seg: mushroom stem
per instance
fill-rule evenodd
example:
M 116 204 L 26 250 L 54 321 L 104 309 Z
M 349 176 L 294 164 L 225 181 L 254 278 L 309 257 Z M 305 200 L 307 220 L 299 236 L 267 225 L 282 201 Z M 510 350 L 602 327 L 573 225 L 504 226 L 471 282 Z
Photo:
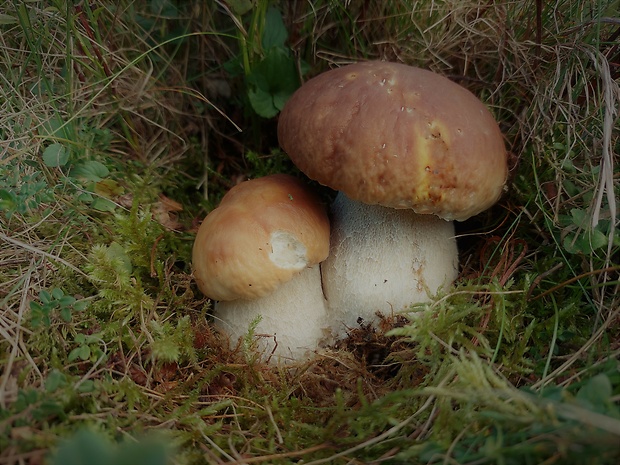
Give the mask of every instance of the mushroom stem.
M 450 285 L 457 277 L 458 255 L 453 222 L 444 220 L 432 215 L 420 215 L 408 209 L 399 210 L 353 201 L 340 192 L 332 205 L 332 225 L 329 256 L 321 265 L 323 284 L 334 332 L 341 335 L 349 328 L 355 327 L 360 317 L 367 323 L 376 319 L 377 312 L 387 315 L 403 311 L 413 303 L 429 301 L 439 289 Z
M 320 266 L 316 265 L 302 271 L 290 280 L 279 287 L 272 293 L 255 300 L 238 299 L 230 301 L 219 301 L 214 305 L 215 324 L 230 336 L 233 345 L 238 339 L 247 335 L 251 324 L 260 316 L 260 320 L 254 331 L 257 350 L 265 360 L 271 357 L 271 362 L 282 363 L 303 359 L 310 351 L 319 347 L 322 342 L 327 344 L 329 337 L 329 328 L 326 303 L 321 286 Z

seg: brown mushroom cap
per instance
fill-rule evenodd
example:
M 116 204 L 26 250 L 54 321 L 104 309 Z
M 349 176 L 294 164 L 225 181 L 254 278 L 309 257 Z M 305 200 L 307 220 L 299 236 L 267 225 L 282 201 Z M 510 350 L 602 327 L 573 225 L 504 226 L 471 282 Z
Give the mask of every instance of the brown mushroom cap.
M 307 267 L 319 263 L 327 257 L 329 248 L 329 221 L 324 207 L 316 195 L 301 181 L 291 176 L 279 174 L 243 182 L 232 188 L 224 197 L 218 207 L 208 214 L 199 229 L 193 247 L 193 272 L 199 288 L 207 296 L 216 300 L 255 299 L 271 293 L 279 286 Z
M 279 117 L 278 132 L 279 143 L 299 169 L 312 179 L 344 193 L 353 200 L 395 208 L 410 208 L 421 214 L 431 213 L 446 219 L 464 220 L 486 209 L 495 203 L 501 194 L 507 175 L 506 151 L 502 135 L 495 119 L 482 102 L 469 91 L 446 78 L 429 71 L 401 64 L 375 61 L 354 64 L 331 70 L 308 81 L 289 99 Z

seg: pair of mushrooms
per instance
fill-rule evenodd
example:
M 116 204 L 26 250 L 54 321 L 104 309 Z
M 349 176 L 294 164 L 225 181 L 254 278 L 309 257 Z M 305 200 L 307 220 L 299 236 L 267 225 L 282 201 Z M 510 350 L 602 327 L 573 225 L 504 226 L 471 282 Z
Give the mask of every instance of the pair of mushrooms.
M 194 275 L 201 291 L 216 301 L 215 314 L 219 325 L 235 339 L 246 334 L 252 321 L 261 316 L 255 333 L 271 335 L 262 339 L 263 350 L 281 359 L 300 359 L 322 342 L 341 336 L 361 318 L 368 322 L 374 320 L 378 311 L 386 315 L 403 311 L 413 303 L 428 301 L 440 288 L 448 286 L 457 278 L 458 259 L 453 220 L 464 220 L 492 206 L 501 195 L 507 176 L 506 150 L 500 128 L 484 104 L 469 91 L 436 73 L 400 64 L 384 62 L 364 62 L 330 70 L 306 82 L 287 102 L 279 117 L 278 136 L 280 145 L 303 174 L 339 192 L 331 208 L 331 224 L 318 198 L 299 180 L 282 174 L 244 182 L 234 187 L 204 221 L 198 233 L 193 250 Z

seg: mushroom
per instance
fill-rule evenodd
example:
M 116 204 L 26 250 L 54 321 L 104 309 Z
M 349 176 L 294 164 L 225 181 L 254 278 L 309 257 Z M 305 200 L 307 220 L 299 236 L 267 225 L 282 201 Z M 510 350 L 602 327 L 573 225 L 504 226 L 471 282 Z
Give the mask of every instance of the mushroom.
M 259 336 L 259 349 L 274 360 L 302 359 L 308 350 L 316 349 L 326 334 L 324 330 L 328 327 L 325 301 L 322 290 L 319 263 L 326 258 L 329 250 L 329 222 L 326 210 L 318 197 L 301 180 L 288 175 L 278 174 L 243 182 L 232 188 L 223 198 L 219 206 L 208 214 L 200 226 L 193 247 L 193 273 L 199 289 L 207 296 L 215 300 L 214 311 L 217 326 L 230 335 L 231 343 L 248 334 L 250 326 L 260 318 L 254 333 Z
M 341 330 L 355 325 L 360 317 L 370 323 L 377 312 L 388 314 L 404 310 L 413 303 L 427 301 L 441 289 L 450 286 L 458 275 L 458 253 L 452 220 L 464 220 L 490 207 L 501 196 L 507 175 L 507 158 L 503 138 L 497 123 L 485 105 L 469 91 L 444 77 L 429 71 L 396 63 L 372 61 L 350 65 L 328 71 L 308 81 L 288 100 L 279 117 L 278 130 L 279 143 L 299 169 L 312 179 L 339 191 L 332 208 L 331 254 L 322 265 L 323 286 L 329 309 Z

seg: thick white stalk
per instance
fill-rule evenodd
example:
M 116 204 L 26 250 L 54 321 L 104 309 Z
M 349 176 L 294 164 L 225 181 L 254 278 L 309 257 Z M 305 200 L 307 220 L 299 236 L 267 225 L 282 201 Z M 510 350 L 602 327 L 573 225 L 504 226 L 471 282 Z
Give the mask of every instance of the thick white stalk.
M 429 301 L 440 288 L 449 286 L 457 277 L 458 267 L 458 255 L 453 222 L 444 220 L 432 215 L 420 215 L 410 210 L 399 210 L 352 201 L 340 192 L 332 206 L 332 225 L 329 256 L 321 265 L 324 292 L 327 299 L 330 317 L 336 334 L 343 335 L 347 328 L 358 327 L 358 318 L 362 318 L 366 323 L 376 320 L 376 312 L 386 315 L 401 312 L 414 303 Z
M 273 293 L 255 300 L 247 300 L 241 299 L 217 302 L 214 308 L 215 324 L 230 336 L 231 344 L 235 345 L 240 337 L 245 337 L 252 322 L 260 315 L 261 319 L 255 330 L 257 348 L 264 360 L 270 358 L 271 363 L 285 363 L 295 360 L 299 361 L 308 356 L 322 344 L 329 342 L 329 327 L 326 303 L 321 286 L 320 267 L 316 265 L 302 271 L 288 282 L 282 284 Z

